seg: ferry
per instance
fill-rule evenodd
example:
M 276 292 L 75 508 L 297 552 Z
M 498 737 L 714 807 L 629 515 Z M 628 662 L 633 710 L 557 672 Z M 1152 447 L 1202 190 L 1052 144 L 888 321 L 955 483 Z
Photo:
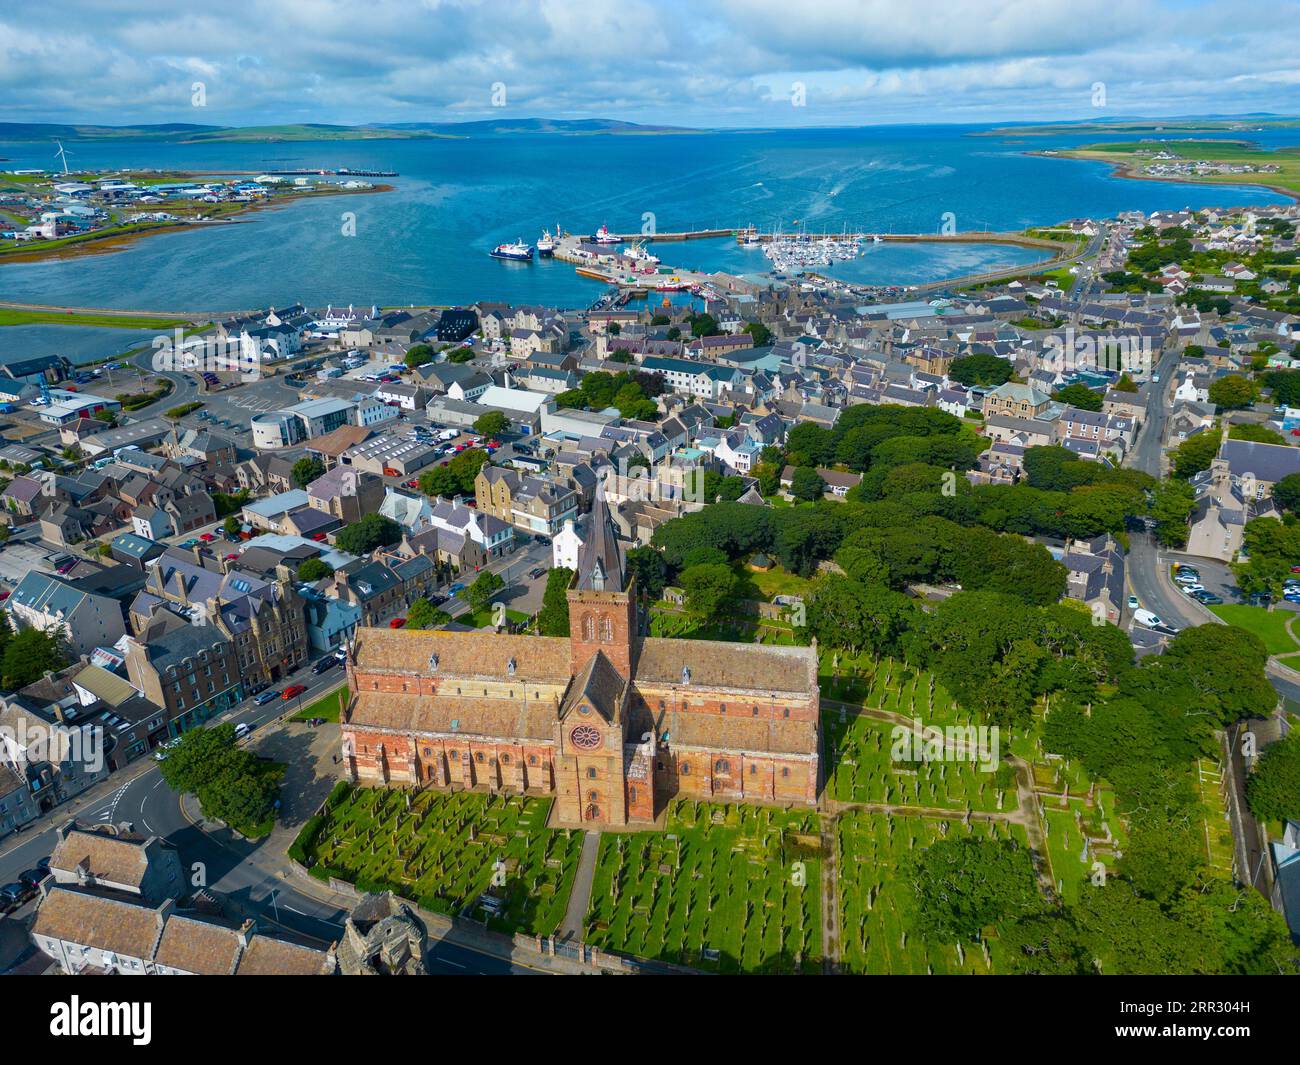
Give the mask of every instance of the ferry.
M 517 261 L 532 261 L 534 250 L 532 246 L 517 240 L 513 243 L 504 243 L 495 247 L 489 254 L 494 258 Z
M 553 238 L 549 230 L 544 230 L 536 245 L 537 252 L 540 256 L 547 257 L 552 256 L 559 241 L 559 227 L 557 226 L 556 236 Z
M 616 235 L 609 232 L 606 225 L 602 223 L 601 227 L 598 229 L 591 239 L 595 244 L 616 244 L 621 242 L 621 238 Z
M 630 247 L 623 252 L 623 256 L 638 262 L 648 264 L 657 264 L 662 260 L 646 249 L 644 242 L 634 242 Z

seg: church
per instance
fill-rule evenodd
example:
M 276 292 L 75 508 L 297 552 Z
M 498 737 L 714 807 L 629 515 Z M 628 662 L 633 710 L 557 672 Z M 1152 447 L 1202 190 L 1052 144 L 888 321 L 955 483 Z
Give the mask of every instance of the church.
M 555 822 L 596 829 L 650 824 L 673 797 L 814 806 L 819 788 L 819 696 L 815 648 L 646 637 L 641 635 L 634 577 L 629 571 L 604 498 L 598 493 L 567 595 L 571 628 L 568 637 L 362 627 L 349 648 L 347 667 L 349 694 L 342 718 L 343 769 L 349 780 L 359 784 L 471 789 L 555 796 Z

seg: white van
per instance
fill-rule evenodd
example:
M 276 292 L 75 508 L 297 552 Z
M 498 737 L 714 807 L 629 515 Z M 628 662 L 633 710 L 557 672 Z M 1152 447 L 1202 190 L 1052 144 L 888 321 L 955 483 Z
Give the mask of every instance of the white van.
M 1134 610 L 1134 620 L 1139 624 L 1149 628 L 1154 628 L 1163 624 L 1162 620 L 1153 612 L 1143 609 Z

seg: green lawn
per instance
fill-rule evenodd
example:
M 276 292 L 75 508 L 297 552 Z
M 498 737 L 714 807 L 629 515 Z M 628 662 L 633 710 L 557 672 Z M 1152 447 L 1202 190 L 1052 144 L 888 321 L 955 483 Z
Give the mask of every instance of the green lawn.
M 290 856 L 302 861 L 319 880 L 337 876 L 364 891 L 390 890 L 432 911 L 451 915 L 470 911 L 485 892 L 501 900 L 500 913 L 488 917 L 488 927 L 504 932 L 523 931 L 543 935 L 554 934 L 563 919 L 581 847 L 582 833 L 545 829 L 551 800 L 516 796 L 505 797 L 468 792 L 409 792 L 399 789 L 336 787 L 325 815 L 309 820 L 290 849 Z
M 1226 623 L 1249 631 L 1260 637 L 1270 655 L 1278 655 L 1300 651 L 1300 647 L 1286 629 L 1286 622 L 1295 616 L 1292 612 L 1280 610 L 1270 611 L 1262 607 L 1231 604 L 1210 606 L 1212 612 Z
M 189 321 L 157 317 L 70 313 L 50 311 L 32 311 L 5 309 L 0 308 L 0 327 L 39 324 L 56 324 L 101 327 L 111 327 L 140 330 L 147 329 L 169 330 L 178 326 L 190 326 Z
M 342 708 L 346 701 L 348 690 L 346 682 L 338 688 L 328 693 L 293 715 L 289 720 L 304 721 L 319 717 L 329 722 L 337 723 L 340 719 Z
M 665 833 L 603 834 L 584 939 L 593 946 L 717 972 L 734 973 L 814 972 L 818 969 L 821 950 L 821 864 L 819 815 L 813 811 L 787 812 L 772 808 L 679 801 L 670 811 Z
M 810 593 L 813 581 L 788 572 L 780 566 L 775 566 L 766 572 L 744 570 L 743 575 L 758 591 L 762 599 L 770 601 L 777 595 L 792 595 L 804 597 Z

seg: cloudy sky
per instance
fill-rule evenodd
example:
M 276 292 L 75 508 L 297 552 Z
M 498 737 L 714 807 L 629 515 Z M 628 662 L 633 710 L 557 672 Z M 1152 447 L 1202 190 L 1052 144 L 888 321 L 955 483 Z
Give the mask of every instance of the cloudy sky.
M 0 4 L 0 120 L 65 122 L 336 123 L 450 121 L 510 116 L 593 117 L 705 126 L 864 125 L 889 122 L 963 122 L 1262 112 L 1300 114 L 1300 0 L 701 0 L 208 0 L 48 0 L 40 5 Z M 193 106 L 195 82 L 202 82 L 204 107 Z

